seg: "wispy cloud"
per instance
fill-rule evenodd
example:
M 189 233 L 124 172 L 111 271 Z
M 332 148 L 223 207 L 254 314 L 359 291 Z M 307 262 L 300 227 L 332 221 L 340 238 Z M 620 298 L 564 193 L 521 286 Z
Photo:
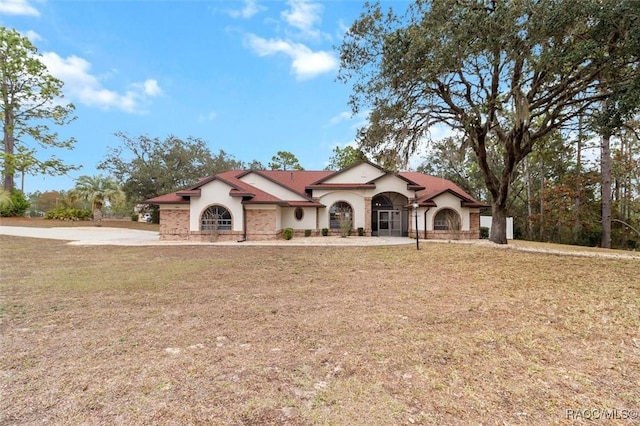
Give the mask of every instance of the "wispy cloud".
M 36 8 L 29 4 L 28 0 L 0 0 L 0 14 L 11 15 L 36 16 L 40 16 L 39 12 Z
M 53 52 L 47 52 L 42 55 L 42 60 L 51 74 L 64 82 L 64 94 L 73 101 L 86 105 L 106 109 L 116 108 L 129 113 L 143 113 L 141 105 L 151 97 L 159 96 L 162 92 L 156 80 L 150 79 L 143 82 L 133 84 L 126 90 L 120 92 L 104 88 L 100 79 L 90 73 L 91 64 L 84 59 L 74 55 L 64 58 Z
M 230 16 L 234 18 L 239 18 L 248 19 L 252 17 L 261 11 L 266 9 L 259 5 L 257 0 L 244 0 L 244 6 L 242 9 L 234 10 L 229 11 Z
M 37 42 L 42 40 L 42 37 L 36 32 L 32 30 L 30 30 L 23 34 L 26 37 L 33 43 Z
M 330 126 L 334 126 L 343 122 L 351 119 L 352 118 L 352 114 L 351 113 L 347 111 L 343 111 L 330 119 L 328 125 Z
M 218 116 L 217 112 L 212 110 L 213 111 L 210 111 L 206 114 L 200 114 L 198 118 L 200 122 L 209 121 L 214 121 L 216 120 Z
M 321 33 L 314 27 L 321 22 L 321 15 L 323 11 L 323 7 L 320 3 L 315 3 L 305 0 L 289 0 L 288 3 L 290 7 L 290 10 L 286 10 L 281 13 L 281 18 L 291 26 L 301 31 L 305 35 L 315 38 Z
M 280 53 L 287 55 L 292 59 L 291 69 L 294 75 L 301 80 L 315 77 L 321 74 L 335 71 L 338 67 L 338 62 L 332 52 L 322 51 L 313 51 L 304 44 L 295 43 L 288 40 L 274 39 L 265 39 L 252 34 L 248 34 L 245 40 L 248 46 L 260 56 L 268 56 Z

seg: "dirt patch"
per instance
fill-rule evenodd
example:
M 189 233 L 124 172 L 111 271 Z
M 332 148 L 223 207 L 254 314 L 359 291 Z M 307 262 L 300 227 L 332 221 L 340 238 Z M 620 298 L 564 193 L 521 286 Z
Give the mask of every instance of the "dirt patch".
M 571 424 L 566 411 L 602 408 L 636 410 L 640 405 L 640 289 L 638 260 L 571 257 L 459 244 L 431 244 L 418 251 L 412 246 L 374 247 L 246 247 L 212 246 L 141 247 L 69 246 L 62 242 L 1 236 L 0 277 L 1 376 L 0 424 L 226 424 L 230 425 L 389 424 Z

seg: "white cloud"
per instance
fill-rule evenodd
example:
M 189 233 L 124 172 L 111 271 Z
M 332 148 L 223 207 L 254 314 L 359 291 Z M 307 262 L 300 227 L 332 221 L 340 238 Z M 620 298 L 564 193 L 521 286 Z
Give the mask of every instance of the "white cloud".
M 218 115 L 217 112 L 212 110 L 213 111 L 211 111 L 205 115 L 200 114 L 198 118 L 200 122 L 208 121 L 215 121 Z
M 158 85 L 157 81 L 154 79 L 148 79 L 143 83 L 144 93 L 149 96 L 157 96 L 163 93 L 162 92 L 162 91 Z
M 162 91 L 155 80 L 149 79 L 144 82 L 132 84 L 130 89 L 122 93 L 104 88 L 100 79 L 90 73 L 91 64 L 84 59 L 76 56 L 71 56 L 63 58 L 53 52 L 47 52 L 42 55 L 42 60 L 51 74 L 64 82 L 63 92 L 72 100 L 90 106 L 106 109 L 114 108 L 129 112 L 143 113 L 139 105 L 150 97 L 161 95 Z
M 258 4 L 257 0 L 245 0 L 244 2 L 245 4 L 243 8 L 238 10 L 233 10 L 228 13 L 234 18 L 241 18 L 248 19 L 252 17 L 261 11 L 266 9 Z
M 32 30 L 28 30 L 24 35 L 26 37 L 33 43 L 37 42 L 42 40 L 42 38 L 39 34 Z
M 347 111 L 343 111 L 329 120 L 329 126 L 334 126 L 340 123 L 351 119 L 352 118 L 352 114 L 351 113 Z
M 338 66 L 338 62 L 332 52 L 322 51 L 313 51 L 303 44 L 291 42 L 287 40 L 273 39 L 268 40 L 249 33 L 246 38 L 246 42 L 250 48 L 260 56 L 268 56 L 280 53 L 287 55 L 292 59 L 291 68 L 297 79 L 309 79 L 321 74 L 331 72 L 337 70 Z
M 323 6 L 318 3 L 313 3 L 306 0 L 289 0 L 288 3 L 291 8 L 292 9 L 281 12 L 281 17 L 291 26 L 300 30 L 305 34 L 315 37 L 319 36 L 319 32 L 314 28 L 317 23 L 320 23 Z
M 11 15 L 41 16 L 39 12 L 35 7 L 31 6 L 27 0 L 0 0 L 0 14 Z

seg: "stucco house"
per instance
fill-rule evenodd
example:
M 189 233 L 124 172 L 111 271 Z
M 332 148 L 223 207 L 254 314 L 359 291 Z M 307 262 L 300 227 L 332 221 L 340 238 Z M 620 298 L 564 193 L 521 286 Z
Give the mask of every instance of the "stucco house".
M 348 223 L 356 236 L 358 228 L 362 228 L 365 236 L 415 236 L 415 212 L 413 205 L 417 198 L 418 233 L 421 239 L 478 239 L 480 234 L 480 207 L 486 207 L 450 181 L 416 172 L 388 172 L 370 162 L 360 162 L 339 171 L 259 171 L 251 170 L 223 172 L 203 179 L 186 189 L 147 200 L 147 203 L 158 205 L 160 213 L 160 240 L 217 241 L 234 241 L 276 239 L 281 237 L 284 228 L 293 228 L 295 236 L 303 236 L 306 230 L 310 230 L 312 235 L 320 235 L 323 228 L 327 228 L 330 235 L 339 235 L 343 226 Z

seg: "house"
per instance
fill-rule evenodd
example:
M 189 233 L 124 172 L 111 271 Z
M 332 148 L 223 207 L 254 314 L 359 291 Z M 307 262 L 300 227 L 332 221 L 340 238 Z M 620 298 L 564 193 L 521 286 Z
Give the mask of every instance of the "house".
M 309 229 L 313 235 L 320 235 L 323 228 L 327 228 L 330 235 L 340 235 L 341 227 L 347 225 L 355 232 L 360 227 L 366 236 L 415 236 L 417 211 L 417 229 L 421 239 L 478 239 L 480 231 L 480 207 L 486 207 L 450 181 L 416 172 L 391 173 L 369 162 L 359 162 L 339 171 L 315 171 L 281 170 L 259 171 L 251 170 L 223 172 L 203 179 L 189 188 L 148 200 L 147 203 L 160 206 L 160 240 L 219 241 L 267 240 L 280 238 L 284 228 L 293 228 L 295 236 L 301 236 Z M 417 200 L 417 210 L 413 206 Z

